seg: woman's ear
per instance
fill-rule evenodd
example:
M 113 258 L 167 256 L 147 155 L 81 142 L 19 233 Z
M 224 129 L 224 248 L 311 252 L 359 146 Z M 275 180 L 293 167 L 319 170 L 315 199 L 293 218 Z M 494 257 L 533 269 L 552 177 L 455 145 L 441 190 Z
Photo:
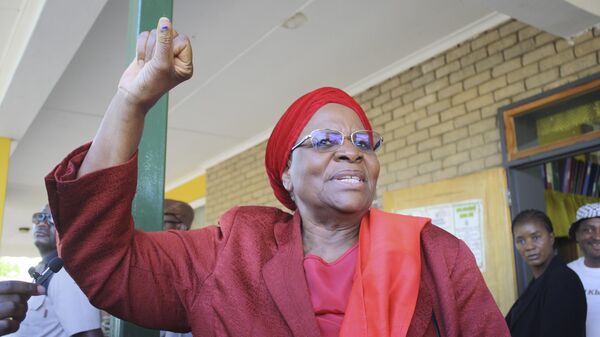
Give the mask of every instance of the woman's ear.
M 289 173 L 289 165 L 284 171 L 281 178 L 282 178 L 282 183 L 285 189 L 290 193 L 293 191 L 293 187 L 290 174 Z

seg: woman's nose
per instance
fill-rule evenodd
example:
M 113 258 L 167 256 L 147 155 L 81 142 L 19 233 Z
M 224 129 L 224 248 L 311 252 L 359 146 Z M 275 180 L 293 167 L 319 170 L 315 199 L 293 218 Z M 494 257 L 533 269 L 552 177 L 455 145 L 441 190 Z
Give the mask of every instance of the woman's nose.
M 527 251 L 531 250 L 535 248 L 535 246 L 532 241 L 533 240 L 527 240 L 524 247 L 526 251 Z
M 38 222 L 36 225 L 38 227 L 42 226 L 42 225 L 46 227 L 50 227 L 49 222 L 48 224 L 47 220 L 43 220 L 45 221 Z
M 349 139 L 345 139 L 342 145 L 336 150 L 335 154 L 336 160 L 345 160 L 350 162 L 354 162 L 359 161 L 363 159 L 363 154 Z

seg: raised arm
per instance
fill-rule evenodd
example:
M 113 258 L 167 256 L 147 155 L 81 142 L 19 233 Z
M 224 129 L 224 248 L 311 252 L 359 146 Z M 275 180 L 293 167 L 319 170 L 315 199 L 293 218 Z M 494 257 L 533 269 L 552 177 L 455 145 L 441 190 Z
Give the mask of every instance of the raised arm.
M 159 19 L 157 28 L 149 32 L 144 32 L 139 35 L 136 46 L 136 56 L 123 74 L 119 82 L 118 88 L 107 110 L 91 146 L 76 176 L 80 177 L 88 173 L 123 163 L 129 159 L 136 151 L 140 141 L 144 125 L 144 118 L 149 109 L 157 102 L 160 97 L 174 87 L 191 77 L 193 72 L 191 44 L 186 36 L 177 34 L 173 29 L 170 20 L 164 17 Z
M 142 326 L 177 331 L 188 331 L 187 309 L 191 306 L 184 295 L 194 287 L 201 287 L 203 279 L 212 270 L 219 232 L 215 229 L 193 233 L 145 233 L 134 229 L 131 208 L 136 189 L 137 161 L 135 155 L 143 128 L 145 114 L 161 95 L 192 76 L 192 55 L 189 40 L 173 30 L 169 19 L 161 18 L 155 30 L 143 33 L 138 37 L 136 57 L 122 75 L 116 93 L 107 110 L 101 125 L 91 146 L 87 144 L 72 152 L 47 175 L 46 180 L 49 202 L 59 237 L 58 250 L 65 263 L 65 268 L 94 306 Z

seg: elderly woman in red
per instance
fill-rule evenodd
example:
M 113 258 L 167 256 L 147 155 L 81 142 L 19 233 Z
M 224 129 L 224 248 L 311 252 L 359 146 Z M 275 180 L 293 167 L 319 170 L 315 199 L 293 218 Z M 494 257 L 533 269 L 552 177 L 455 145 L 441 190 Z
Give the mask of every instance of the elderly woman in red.
M 191 48 L 188 39 L 174 32 L 169 21 L 162 17 L 155 32 L 141 34 L 138 40 L 138 57 L 126 70 L 94 141 L 74 151 L 47 176 L 46 181 L 52 210 L 61 241 L 61 254 L 70 273 L 95 305 L 117 316 L 146 327 L 174 331 L 192 331 L 195 336 L 357 336 L 509 336 L 504 320 L 485 284 L 472 255 L 464 243 L 430 223 L 429 219 L 390 214 L 371 208 L 380 167 L 375 152 L 381 147 L 382 139 L 372 128 L 362 108 L 343 91 L 333 88 L 321 88 L 304 95 L 291 105 L 274 128 L 267 147 L 266 168 L 276 197 L 294 213 L 290 214 L 275 208 L 246 206 L 233 208 L 220 218 L 219 225 L 198 230 L 145 233 L 134 229 L 130 208 L 136 185 L 136 152 L 143 127 L 145 113 L 161 95 L 192 75 Z

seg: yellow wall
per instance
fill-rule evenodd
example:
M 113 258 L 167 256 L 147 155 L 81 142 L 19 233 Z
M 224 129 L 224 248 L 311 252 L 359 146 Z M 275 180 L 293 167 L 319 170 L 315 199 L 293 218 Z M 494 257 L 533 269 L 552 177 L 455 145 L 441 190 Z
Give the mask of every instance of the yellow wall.
M 506 314 L 516 298 L 517 292 L 513 250 L 510 226 L 511 220 L 506 196 L 507 186 L 505 169 L 499 167 L 467 175 L 443 180 L 423 185 L 399 189 L 392 191 L 385 192 L 383 196 L 384 209 L 391 212 L 448 203 L 458 202 L 468 200 L 481 200 L 483 204 L 483 218 L 482 231 L 483 241 L 480 246 L 483 251 L 485 267 L 482 271 L 485 281 L 502 312 Z
M 0 235 L 2 231 L 3 215 L 6 195 L 6 191 L 8 171 L 9 160 L 10 154 L 10 148 L 11 140 L 8 138 L 4 138 L 0 137 Z
M 206 194 L 206 175 L 201 175 L 193 179 L 166 192 L 164 197 L 167 199 L 173 199 L 191 203 L 197 200 L 204 198 Z

